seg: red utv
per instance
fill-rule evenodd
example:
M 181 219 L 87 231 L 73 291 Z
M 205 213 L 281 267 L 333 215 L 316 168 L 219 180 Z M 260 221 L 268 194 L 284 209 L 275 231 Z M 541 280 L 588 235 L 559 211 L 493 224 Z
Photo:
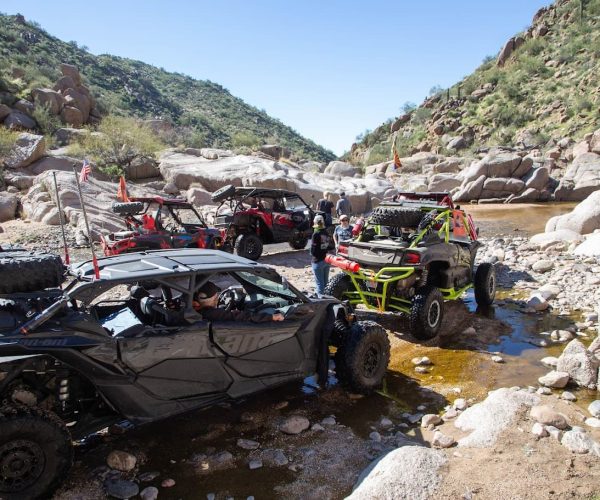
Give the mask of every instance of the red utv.
M 288 242 L 293 249 L 304 249 L 313 232 L 313 220 L 316 213 L 297 193 L 280 189 L 253 187 L 235 187 L 228 184 L 212 194 L 212 201 L 219 203 L 215 216 L 215 226 L 226 231 L 225 244 L 231 245 L 239 256 L 258 261 L 262 253 L 264 244 Z M 333 232 L 333 225 L 328 228 L 328 232 Z
M 101 236 L 102 247 L 106 256 L 116 255 L 123 253 L 158 249 L 181 248 L 204 248 L 231 251 L 225 243 L 225 231 L 208 227 L 203 218 L 189 202 L 178 199 L 167 199 L 160 197 L 130 198 L 130 202 L 114 203 L 112 207 L 113 212 L 123 216 L 125 220 L 126 230 Z

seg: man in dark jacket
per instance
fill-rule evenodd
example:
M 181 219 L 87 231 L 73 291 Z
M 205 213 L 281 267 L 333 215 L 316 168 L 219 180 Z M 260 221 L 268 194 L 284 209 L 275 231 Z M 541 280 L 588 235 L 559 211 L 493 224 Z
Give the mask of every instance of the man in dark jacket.
M 239 321 L 243 322 L 248 321 L 256 322 L 277 321 L 283 321 L 284 317 L 282 313 L 269 314 L 259 312 L 255 313 L 248 311 L 243 311 L 230 309 L 218 308 L 218 304 L 220 288 L 208 280 L 194 295 L 193 304 L 194 309 L 201 314 L 203 319 L 207 321 Z

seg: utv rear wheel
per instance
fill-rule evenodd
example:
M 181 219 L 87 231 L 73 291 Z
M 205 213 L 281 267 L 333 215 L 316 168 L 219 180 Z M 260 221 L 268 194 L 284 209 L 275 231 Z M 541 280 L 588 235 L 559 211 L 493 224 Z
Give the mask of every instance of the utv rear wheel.
M 425 214 L 424 212 L 417 208 L 397 207 L 392 208 L 388 207 L 377 207 L 372 213 L 370 219 L 370 223 L 375 224 L 396 227 L 417 227 Z
M 38 254 L 24 251 L 0 252 L 0 294 L 7 294 L 21 292 L 31 292 L 60 286 L 64 280 L 65 268 L 60 257 L 53 254 Z
M 490 263 L 483 263 L 478 266 L 475 274 L 474 287 L 475 298 L 478 305 L 483 306 L 488 306 L 492 304 L 494 300 L 496 291 L 496 275 L 494 266 Z
M 293 249 L 300 250 L 305 248 L 308 242 L 308 238 L 297 238 L 292 240 L 291 241 L 290 239 L 289 244 Z
M 263 248 L 263 244 L 261 240 L 257 235 L 250 233 L 238 235 L 235 244 L 236 255 L 253 260 L 258 260 L 262 254 Z
M 114 213 L 122 215 L 132 215 L 139 214 L 143 209 L 143 202 L 114 202 L 111 207 L 113 212 Z
M 235 193 L 235 186 L 231 185 L 226 185 L 215 191 L 212 195 L 211 198 L 213 202 L 220 202 L 234 195 Z
M 64 423 L 54 414 L 37 408 L 11 407 L 0 407 L 0 472 L 0 498 L 13 500 L 28 499 L 49 495 L 66 475 L 72 463 L 73 453 L 71 437 Z
M 361 321 L 353 324 L 348 331 L 348 337 L 343 348 L 344 360 L 342 369 L 344 382 L 348 385 L 351 390 L 361 393 L 369 393 L 380 387 L 387 368 L 390 357 L 390 344 L 385 330 L 375 322 L 369 321 Z
M 328 282 L 324 290 L 324 294 L 332 296 L 339 300 L 343 300 L 344 293 L 352 291 L 353 285 L 350 276 L 344 273 L 339 273 L 332 277 Z
M 431 286 L 426 286 L 419 290 L 413 299 L 409 320 L 411 333 L 417 338 L 423 340 L 433 339 L 437 334 L 440 328 L 442 322 L 444 305 L 443 297 L 438 288 Z

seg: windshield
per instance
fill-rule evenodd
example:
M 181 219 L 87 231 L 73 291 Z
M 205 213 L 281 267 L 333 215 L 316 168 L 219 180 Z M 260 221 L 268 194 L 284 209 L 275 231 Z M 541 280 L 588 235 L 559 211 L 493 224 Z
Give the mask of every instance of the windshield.
M 297 295 L 293 291 L 289 289 L 286 282 L 280 283 L 277 282 L 262 276 L 246 272 L 240 272 L 235 274 L 240 280 L 248 283 L 269 293 L 274 293 L 278 295 L 293 298 L 297 298 Z
M 200 216 L 194 209 L 190 208 L 181 208 L 169 207 L 170 212 L 173 214 L 174 218 L 184 225 L 200 225 L 204 226 L 205 224 Z

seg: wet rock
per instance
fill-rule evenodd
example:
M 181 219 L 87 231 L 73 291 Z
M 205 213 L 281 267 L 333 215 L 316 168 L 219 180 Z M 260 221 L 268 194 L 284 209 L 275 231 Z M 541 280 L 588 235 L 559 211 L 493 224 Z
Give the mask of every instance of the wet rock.
M 600 418 L 600 400 L 595 400 L 588 406 L 588 410 L 590 414 L 594 417 Z
M 551 270 L 554 266 L 554 262 L 549 260 L 540 260 L 535 262 L 532 266 L 532 270 L 537 272 L 544 273 Z
M 540 295 L 534 294 L 529 297 L 526 303 L 527 308 L 529 308 L 535 311 L 542 311 L 548 309 L 549 305 L 547 301 Z
M 551 300 L 555 298 L 560 294 L 561 290 L 558 286 L 550 284 L 546 284 L 538 289 L 538 293 L 542 296 L 547 300 Z
M 459 412 L 454 408 L 449 408 L 442 416 L 442 420 L 445 422 L 456 418 L 459 414 Z
M 550 357 L 545 357 L 541 359 L 541 363 L 545 366 L 549 368 L 556 368 L 556 366 L 558 362 L 558 358 L 548 356 Z
M 593 453 L 600 456 L 600 446 L 587 434 L 581 430 L 577 429 L 573 429 L 564 433 L 561 440 L 561 444 L 572 452 L 579 454 Z
M 577 399 L 577 397 L 572 393 L 568 391 L 563 391 L 563 392 L 561 395 L 561 399 L 568 401 L 576 401 Z
M 175 486 L 176 482 L 171 478 L 165 478 L 161 483 L 161 487 L 165 488 L 169 488 Z
M 411 360 L 412 363 L 416 366 L 428 366 L 432 364 L 431 360 L 428 357 L 424 356 L 422 357 L 416 357 Z
M 145 488 L 140 492 L 140 497 L 144 500 L 154 500 L 158 499 L 159 491 L 156 487 L 150 486 Z
M 437 425 L 442 423 L 443 422 L 442 418 L 438 415 L 434 414 L 426 414 L 428 415 L 424 415 L 421 421 L 421 426 L 422 428 L 426 428 L 430 426 L 431 425 Z
M 567 342 L 573 339 L 573 334 L 570 332 L 566 330 L 555 330 L 551 332 L 550 336 L 552 340 L 560 342 Z
M 417 366 L 413 369 L 418 373 L 423 374 L 429 373 L 430 369 L 426 366 Z
M 595 417 L 589 417 L 591 418 L 587 418 L 584 422 L 587 426 L 595 428 L 600 428 L 600 419 Z
M 253 459 L 248 462 L 248 466 L 250 470 L 254 470 L 260 468 L 264 467 L 263 466 L 262 460 L 258 459 Z
M 372 441 L 377 442 L 381 442 L 381 436 L 379 433 L 379 432 L 374 431 L 369 434 L 369 437 Z
M 530 411 L 530 417 L 540 424 L 552 426 L 560 429 L 564 429 L 568 427 L 568 422 L 564 415 L 560 414 L 548 405 L 539 405 L 537 406 L 533 406 Z
M 414 424 L 418 422 L 422 419 L 423 415 L 422 413 L 416 413 L 414 414 L 408 414 L 407 419 L 411 424 Z
M 504 363 L 504 359 L 500 356 L 496 355 L 494 356 L 492 356 L 491 359 L 494 363 L 500 363 L 498 364 Z
M 151 471 L 153 472 L 146 472 L 139 475 L 138 478 L 140 482 L 148 482 L 152 481 L 158 477 L 160 476 L 160 472 L 156 471 Z
M 552 371 L 547 374 L 539 378 L 538 381 L 541 385 L 552 388 L 564 388 L 568 384 L 569 378 L 569 374 L 565 372 L 557 371 Z
M 543 425 L 538 422 L 537 422 L 532 426 L 531 433 L 534 435 L 540 438 L 549 436 L 549 434 L 544 425 Z
M 448 436 L 439 431 L 436 431 L 433 436 L 432 441 L 432 446 L 439 448 L 448 448 L 452 446 L 456 443 L 455 439 L 450 436 Z
M 290 462 L 284 452 L 280 449 L 267 449 L 262 452 L 260 457 L 264 464 L 268 466 L 284 466 Z
M 124 472 L 128 472 L 134 469 L 136 465 L 137 460 L 135 456 L 124 451 L 114 450 L 109 454 L 107 458 L 107 465 L 113 469 L 118 470 Z
M 291 435 L 299 434 L 310 427 L 310 423 L 307 418 L 299 415 L 294 415 L 287 418 L 280 428 L 281 432 Z
M 551 395 L 552 393 L 551 389 L 547 387 L 541 387 L 537 389 L 536 393 L 542 395 Z
M 463 411 L 467 409 L 469 405 L 468 404 L 467 400 L 463 398 L 459 398 L 455 400 L 453 404 L 453 408 L 459 411 Z
M 332 416 L 330 416 L 323 419 L 322 418 L 321 425 L 326 426 L 335 426 L 336 424 L 336 419 Z
M 136 496 L 139 492 L 139 487 L 135 482 L 127 480 L 119 479 L 107 479 L 104 483 L 104 488 L 107 494 L 108 495 L 116 498 L 125 500 Z
M 379 426 L 385 429 L 393 426 L 393 422 L 388 418 L 384 417 L 382 417 L 379 423 Z
M 247 450 L 254 450 L 259 448 L 261 444 L 257 442 L 252 440 L 239 438 L 236 443 L 236 445 L 240 448 Z
M 586 348 L 579 340 L 572 340 L 567 346 L 559 358 L 557 365 L 557 371 L 564 372 L 568 374 L 572 380 L 580 386 L 592 389 L 596 388 L 598 376 L 598 369 L 600 362 Z
M 316 423 L 311 426 L 311 430 L 316 431 L 323 431 L 325 430 L 323 426 L 321 424 L 317 423 Z

